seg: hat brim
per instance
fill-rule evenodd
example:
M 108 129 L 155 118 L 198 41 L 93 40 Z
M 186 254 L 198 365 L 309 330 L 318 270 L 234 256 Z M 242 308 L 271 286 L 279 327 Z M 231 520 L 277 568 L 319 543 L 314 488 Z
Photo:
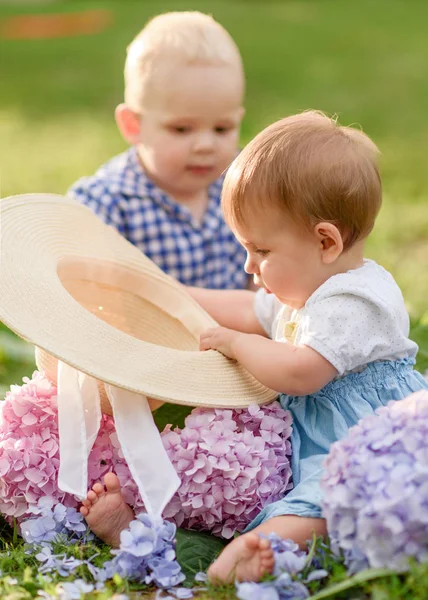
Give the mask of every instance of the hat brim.
M 214 351 L 200 352 L 196 349 L 199 333 L 216 323 L 190 296 L 183 286 L 167 275 L 113 228 L 106 225 L 86 207 L 64 197 L 50 194 L 27 194 L 1 200 L 0 308 L 0 319 L 15 333 L 58 359 L 103 382 L 165 402 L 208 407 L 244 407 L 254 403 L 262 404 L 273 400 L 278 395 L 254 379 L 242 366 Z M 85 295 L 91 295 L 91 284 L 104 291 L 106 300 L 118 290 L 123 290 L 125 307 L 127 295 L 147 302 L 158 311 L 159 319 L 168 318 L 166 342 L 152 343 L 135 336 L 129 327 L 113 326 L 76 299 L 78 295 L 70 292 L 68 281 L 84 282 Z M 186 339 L 183 349 L 177 349 L 177 342 Z M 195 340 L 196 346 L 189 349 L 188 340 Z

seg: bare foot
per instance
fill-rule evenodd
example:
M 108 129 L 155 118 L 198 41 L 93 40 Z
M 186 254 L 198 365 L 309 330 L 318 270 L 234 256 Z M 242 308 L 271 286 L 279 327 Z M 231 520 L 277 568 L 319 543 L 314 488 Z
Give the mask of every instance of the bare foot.
M 83 501 L 80 510 L 91 530 L 104 542 L 114 547 L 120 547 L 120 532 L 128 527 L 130 522 L 134 519 L 134 514 L 130 506 L 126 504 L 121 493 L 119 478 L 113 473 L 107 473 L 104 478 L 104 485 L 99 482 L 94 484 L 93 488 L 88 493 L 87 498 Z
M 263 575 L 272 573 L 274 565 L 274 555 L 268 539 L 262 538 L 257 534 L 252 532 L 243 535 L 235 539 L 228 545 L 225 548 L 217 559 L 211 566 L 208 571 L 209 580 L 214 584 L 225 583 L 229 583 L 235 580 L 240 581 L 259 581 Z

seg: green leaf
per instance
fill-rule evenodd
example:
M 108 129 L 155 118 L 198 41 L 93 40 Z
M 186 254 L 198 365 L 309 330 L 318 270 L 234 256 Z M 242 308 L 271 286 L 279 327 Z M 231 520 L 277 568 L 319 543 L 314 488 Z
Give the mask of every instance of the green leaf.
M 186 577 L 185 585 L 189 586 L 193 585 L 194 577 L 199 571 L 206 571 L 209 566 L 224 548 L 227 543 L 225 540 L 206 533 L 181 529 L 177 529 L 176 542 L 177 559 Z
M 356 574 L 344 581 L 330 586 L 311 597 L 311 600 L 323 600 L 330 597 L 358 586 L 368 581 L 382 577 L 393 575 L 395 572 L 384 568 L 379 568 L 377 569 L 367 569 Z
M 191 413 L 194 407 L 188 406 L 184 406 L 176 404 L 165 403 L 153 412 L 153 417 L 156 425 L 160 431 L 163 431 L 166 425 L 170 424 L 182 428 L 184 427 L 184 421 L 186 416 Z

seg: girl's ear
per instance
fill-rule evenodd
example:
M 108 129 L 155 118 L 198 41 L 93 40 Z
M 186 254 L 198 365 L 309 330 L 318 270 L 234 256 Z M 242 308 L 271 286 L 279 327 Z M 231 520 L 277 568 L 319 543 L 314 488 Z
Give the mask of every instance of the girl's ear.
M 142 117 L 134 112 L 124 104 L 117 105 L 115 112 L 115 117 L 117 125 L 124 139 L 131 145 L 138 145 L 141 141 L 141 121 Z
M 326 222 L 322 222 L 315 225 L 314 232 L 318 239 L 322 262 L 326 264 L 331 264 L 343 253 L 343 241 L 341 233 L 336 226 L 331 223 Z

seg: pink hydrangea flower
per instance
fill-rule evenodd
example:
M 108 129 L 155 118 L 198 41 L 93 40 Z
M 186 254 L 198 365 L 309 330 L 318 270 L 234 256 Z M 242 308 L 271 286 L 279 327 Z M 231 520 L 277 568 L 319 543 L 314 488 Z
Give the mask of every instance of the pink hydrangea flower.
M 242 531 L 264 506 L 281 498 L 291 487 L 290 453 L 291 417 L 277 402 L 265 407 L 252 406 L 245 410 L 195 409 L 186 419 L 184 429 L 166 427 L 161 435 L 168 454 L 181 479 L 181 486 L 165 510 L 164 516 L 180 527 L 206 530 L 229 539 L 237 531 Z M 58 489 L 59 447 L 57 411 L 57 390 L 44 375 L 36 371 L 31 379 L 25 377 L 23 386 L 12 386 L 1 406 L 0 435 L 0 512 L 8 518 L 16 517 L 19 523 L 31 515 L 33 508 L 41 497 L 49 496 L 66 506 L 78 507 L 80 503 L 78 499 Z M 112 416 L 103 415 L 99 432 L 88 460 L 88 488 L 110 471 L 115 472 L 119 478 L 125 499 L 138 513 L 144 506 L 120 448 Z

